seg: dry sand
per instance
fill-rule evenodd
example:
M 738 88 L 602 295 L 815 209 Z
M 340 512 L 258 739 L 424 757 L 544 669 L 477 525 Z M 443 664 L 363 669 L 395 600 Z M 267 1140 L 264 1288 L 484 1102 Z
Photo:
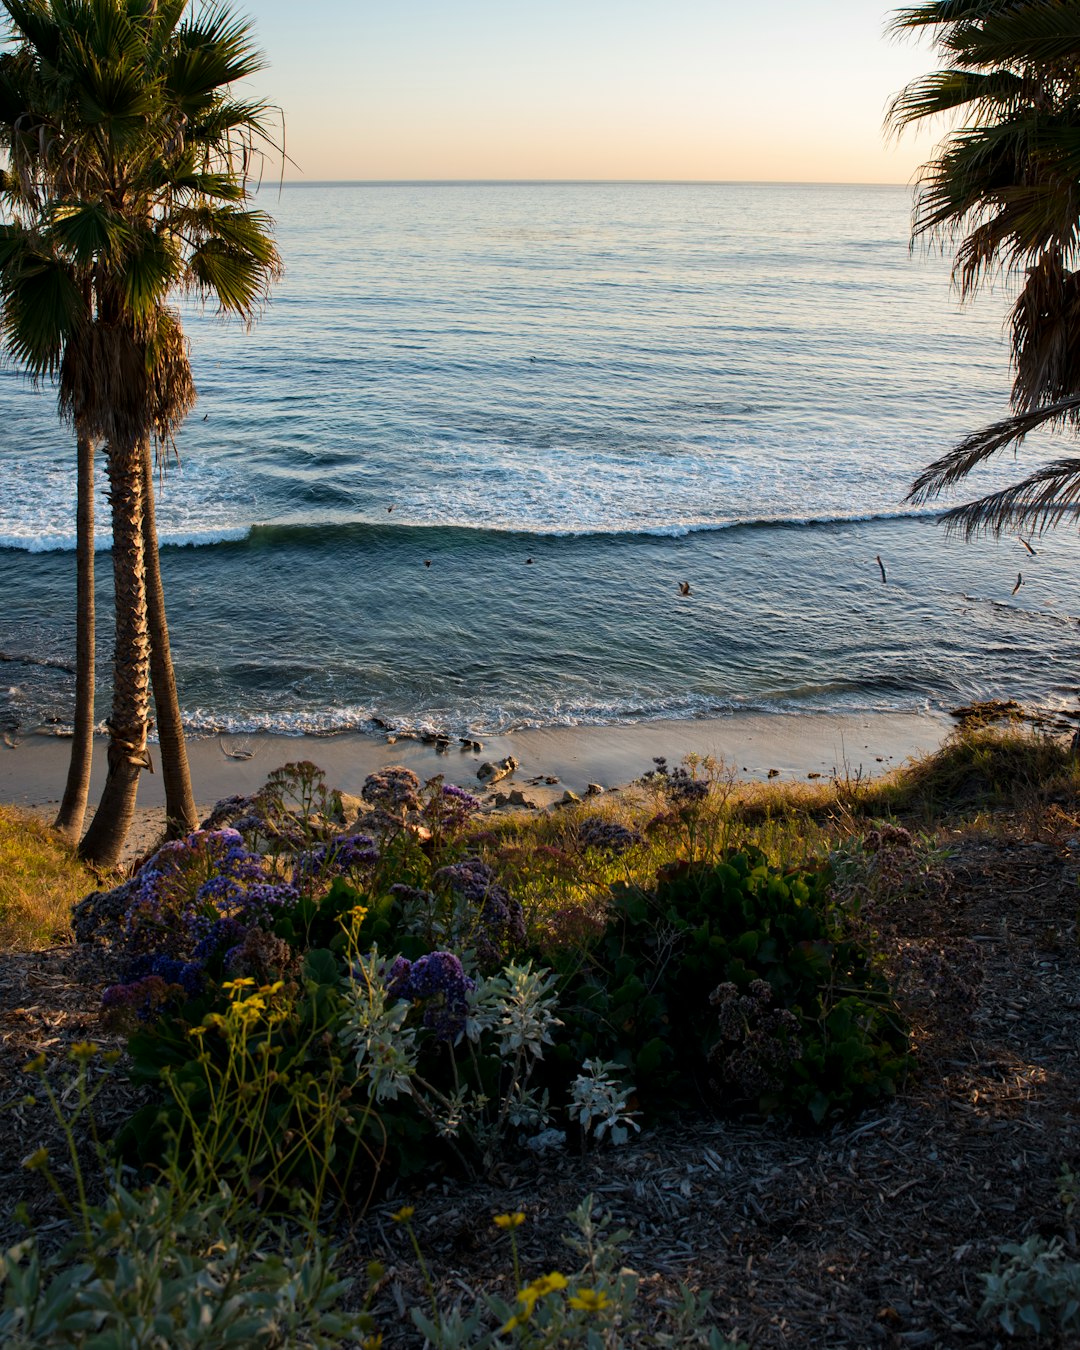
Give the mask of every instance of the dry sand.
M 485 739 L 482 752 L 464 751 L 455 740 L 445 754 L 417 740 L 351 733 L 325 737 L 229 736 L 191 740 L 189 749 L 196 800 L 207 808 L 225 795 L 256 791 L 272 770 L 288 762 L 311 759 L 325 771 L 329 785 L 358 794 L 366 776 L 381 766 L 401 763 L 425 779 L 442 772 L 447 780 L 477 789 L 479 765 L 513 755 L 521 766 L 498 789 L 521 787 L 543 805 L 569 788 L 580 795 L 591 782 L 608 789 L 628 783 L 651 768 L 654 757 L 665 756 L 673 766 L 690 753 L 715 756 L 741 779 L 765 779 L 773 769 L 785 780 L 840 774 L 869 776 L 893 768 L 914 755 L 936 749 L 952 725 L 942 715 L 884 714 L 863 715 L 736 715 L 720 718 L 602 726 L 525 729 Z M 12 747 L 0 746 L 0 801 L 32 809 L 47 819 L 54 813 L 64 785 L 70 742 L 63 738 L 35 733 Z M 147 773 L 141 783 L 139 825 L 130 842 L 133 855 L 151 846 L 164 821 L 161 775 Z M 91 800 L 96 800 L 105 772 L 104 742 L 96 748 Z M 528 783 L 540 776 L 559 780 L 545 791 Z

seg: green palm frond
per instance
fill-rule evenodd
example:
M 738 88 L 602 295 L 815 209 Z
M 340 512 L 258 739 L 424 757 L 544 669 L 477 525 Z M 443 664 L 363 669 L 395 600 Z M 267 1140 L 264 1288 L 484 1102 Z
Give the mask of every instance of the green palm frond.
M 902 9 L 895 14 L 890 25 L 891 30 L 898 33 L 913 29 L 963 23 L 977 20 L 1004 9 L 1013 7 L 1015 0 L 931 0 L 931 2 Z
M 165 301 L 170 290 L 178 283 L 178 251 L 167 237 L 148 228 L 129 241 L 121 261 L 115 269 L 116 284 L 136 327 L 140 327 Z
M 194 105 L 195 109 L 211 94 L 240 80 L 248 78 L 265 67 L 265 59 L 252 42 L 250 27 L 244 22 L 234 19 L 224 9 L 211 9 L 179 28 L 168 65 L 166 80 L 169 91 L 181 106 Z
M 910 83 L 893 99 L 886 116 L 886 124 L 896 132 L 925 119 L 946 116 L 960 109 L 968 110 L 971 122 L 976 125 L 1022 105 L 1026 84 L 1022 77 L 1008 70 L 980 71 L 964 69 L 948 69 L 931 73 Z
M 122 218 L 104 203 L 79 201 L 72 203 L 58 203 L 48 216 L 48 233 L 58 252 L 69 258 L 78 266 L 89 266 L 98 258 L 109 255 L 120 246 L 128 231 Z
M 215 237 L 193 251 L 190 258 L 187 289 L 205 300 L 216 300 L 222 313 L 232 314 L 244 320 L 250 320 L 267 296 L 269 285 L 275 274 L 247 251 L 233 248 Z
M 975 468 L 1006 448 L 1019 443 L 1031 432 L 1041 427 L 1061 423 L 1080 414 L 1080 392 L 1041 407 L 1000 420 L 972 434 L 957 446 L 925 468 L 913 483 L 906 500 L 916 503 L 924 503 L 936 498 L 944 491 L 960 482 Z
M 969 21 L 957 35 L 952 47 L 968 62 L 981 65 L 1034 64 L 1049 67 L 1071 63 L 1075 65 L 1080 54 L 1080 7 L 1073 3 L 1046 3 L 1040 0 L 1025 4 L 1001 6 L 978 21 Z
M 51 6 L 43 0 L 4 0 L 4 5 L 14 36 L 25 42 L 37 52 L 44 61 L 55 66 L 61 43 L 59 26 L 54 18 Z
M 984 534 L 999 535 L 1006 532 L 1042 533 L 1066 520 L 1076 520 L 1080 504 L 1080 458 L 1058 460 L 1044 466 L 1016 484 L 945 512 L 941 519 L 947 530 L 960 534 L 967 538 Z
M 66 344 L 87 321 L 84 297 L 71 268 L 44 251 L 17 226 L 0 226 L 0 336 L 9 355 L 35 379 L 51 376 L 58 372 Z
M 1019 411 L 1030 411 L 1070 396 L 1080 388 L 1080 272 L 1066 269 L 1059 254 L 1049 253 L 1030 269 L 1011 314 L 1011 336 L 1015 373 L 1012 402 Z M 1080 413 L 1073 413 L 1071 421 L 1080 420 Z
M 60 402 L 70 417 L 84 417 L 96 437 L 170 436 L 194 397 L 183 336 L 168 303 L 173 292 L 194 292 L 246 322 L 253 318 L 281 269 L 269 216 L 246 207 L 252 170 L 272 143 L 266 132 L 272 112 L 264 102 L 233 97 L 232 85 L 263 67 L 249 24 L 215 2 L 195 8 L 181 0 L 0 0 L 18 45 L 0 59 L 0 151 L 8 152 L 0 206 L 33 237 L 48 266 L 19 268 L 0 251 L 0 294 L 8 350 L 36 371 L 61 369 Z M 56 277 L 66 277 L 82 300 L 82 328 L 64 327 L 63 290 Z M 35 285 L 42 292 L 42 331 L 32 329 L 27 298 Z M 64 358 L 54 342 L 43 356 L 46 333 L 66 333 L 70 349 Z

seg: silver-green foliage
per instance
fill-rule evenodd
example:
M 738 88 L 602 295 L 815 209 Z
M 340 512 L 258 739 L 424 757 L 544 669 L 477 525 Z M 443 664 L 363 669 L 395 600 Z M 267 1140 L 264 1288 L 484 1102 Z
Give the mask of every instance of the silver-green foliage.
M 160 1185 L 133 1193 L 116 1184 L 104 1204 L 87 1211 L 85 1232 L 60 1250 L 46 1253 L 34 1235 L 0 1255 L 0 1343 L 8 1350 L 45 1350 L 60 1346 L 91 1350 L 216 1350 L 220 1347 L 330 1347 L 360 1339 L 372 1326 L 368 1315 L 341 1312 L 338 1306 L 349 1282 L 337 1279 L 325 1245 L 266 1228 L 250 1239 L 232 1220 L 236 1202 L 227 1193 L 205 1196 L 193 1204 Z

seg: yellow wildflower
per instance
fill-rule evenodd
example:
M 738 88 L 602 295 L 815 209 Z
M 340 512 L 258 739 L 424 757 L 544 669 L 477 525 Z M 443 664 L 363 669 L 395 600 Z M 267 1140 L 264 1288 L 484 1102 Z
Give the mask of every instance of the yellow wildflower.
M 46 1063 L 46 1055 L 42 1052 L 21 1067 L 24 1073 L 39 1073 L 44 1070 Z
M 28 1170 L 36 1170 L 44 1166 L 48 1159 L 48 1149 L 41 1147 L 22 1161 L 22 1166 Z
M 98 1052 L 99 1047 L 94 1042 L 84 1041 L 73 1043 L 69 1048 L 68 1053 L 69 1059 L 86 1062 L 94 1057 Z
M 565 1289 L 568 1284 L 567 1278 L 559 1272 L 553 1272 L 533 1280 L 530 1284 L 518 1291 L 517 1300 L 521 1306 L 519 1311 L 500 1330 L 501 1334 L 505 1334 L 517 1327 L 522 1326 L 531 1318 L 538 1300 L 551 1293 Z
M 523 1224 L 525 1220 L 525 1215 L 521 1212 L 515 1212 L 493 1216 L 493 1221 L 496 1226 L 504 1230 L 517 1228 Z
M 415 1207 L 410 1205 L 404 1205 L 398 1211 L 391 1215 L 391 1219 L 395 1222 L 400 1223 L 406 1223 L 412 1218 L 415 1212 Z
M 381 1350 L 383 1342 L 383 1337 L 382 1333 L 378 1333 L 365 1337 L 361 1344 L 361 1350 Z
M 222 989 L 234 997 L 239 997 L 243 990 L 246 988 L 254 987 L 256 982 L 252 977 L 238 977 L 238 978 L 222 983 Z
M 553 1292 L 564 1290 L 568 1284 L 567 1277 L 556 1271 L 540 1277 L 531 1282 L 529 1288 L 536 1291 L 536 1296 L 541 1297 Z
M 598 1313 L 609 1306 L 610 1300 L 605 1292 L 600 1290 L 590 1289 L 579 1289 L 576 1294 L 572 1295 L 568 1298 L 569 1307 L 592 1313 Z

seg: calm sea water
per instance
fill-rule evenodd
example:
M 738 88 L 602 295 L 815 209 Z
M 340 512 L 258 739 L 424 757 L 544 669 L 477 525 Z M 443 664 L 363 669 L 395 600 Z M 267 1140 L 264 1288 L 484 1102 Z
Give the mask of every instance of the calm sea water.
M 1044 538 L 1030 558 L 1017 539 L 963 545 L 902 501 L 914 472 L 967 431 L 1005 411 L 1008 377 L 1001 294 L 961 312 L 949 290 L 947 263 L 908 254 L 909 192 L 900 188 L 733 185 L 291 186 L 263 203 L 276 215 L 288 276 L 250 334 L 201 313 L 187 316 L 200 399 L 160 493 L 159 522 L 178 676 L 192 729 L 362 729 L 373 716 L 458 730 L 708 715 L 736 709 L 914 709 L 988 695 L 1071 701 L 1080 675 L 1080 555 L 1074 531 Z M 0 723 L 24 728 L 70 716 L 72 679 L 63 669 L 74 648 L 74 450 L 47 390 L 35 394 L 12 369 L 0 369 L 0 653 Z M 100 662 L 110 657 L 107 558 L 100 559 Z M 972 484 L 980 490 L 1017 472 L 1011 461 Z

